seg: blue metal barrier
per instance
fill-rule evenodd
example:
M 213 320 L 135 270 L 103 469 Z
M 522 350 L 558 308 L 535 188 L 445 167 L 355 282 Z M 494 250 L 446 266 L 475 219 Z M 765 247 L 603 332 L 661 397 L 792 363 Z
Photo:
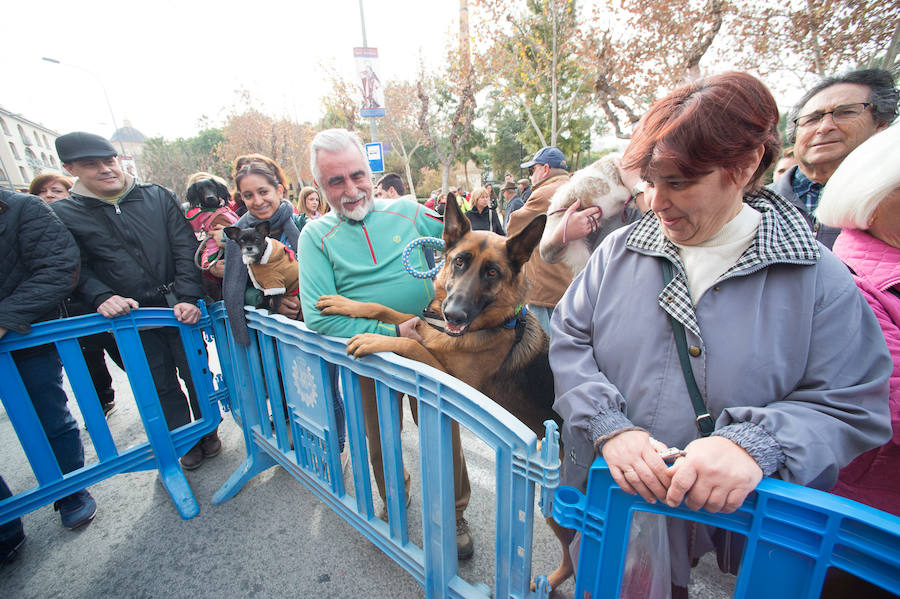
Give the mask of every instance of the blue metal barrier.
M 549 422 L 547 438 L 540 450 L 535 435 L 519 421 L 483 395 L 458 380 L 425 365 L 391 354 L 378 354 L 356 360 L 346 355 L 346 340 L 316 335 L 301 323 L 247 307 L 246 311 L 252 344 L 246 347 L 235 345 L 221 302 L 211 308 L 220 362 L 231 393 L 232 410 L 242 425 L 248 458 L 213 497 L 216 505 L 234 496 L 253 477 L 276 464 L 283 467 L 416 579 L 429 597 L 547 597 L 546 577 L 540 577 L 537 591 L 530 592 L 535 483 L 542 485 L 542 508 L 547 516 L 559 475 L 558 440 L 555 424 Z M 451 440 L 451 421 L 458 422 L 492 448 L 496 455 L 495 566 L 493 590 L 483 583 L 470 584 L 458 576 Z M 417 398 L 423 529 L 422 547 L 409 540 L 400 437 L 400 415 L 396 398 L 397 393 Z M 375 379 L 382 442 L 389 519 L 384 523 L 374 512 L 368 455 L 359 390 L 359 376 Z M 347 418 L 347 441 L 350 450 L 354 491 L 352 495 L 344 487 L 327 363 L 338 364 Z
M 182 517 L 187 519 L 197 515 L 199 508 L 178 461 L 203 436 L 216 428 L 221 419 L 217 401 L 228 396 L 220 383 L 216 390 L 209 368 L 202 332 L 209 331 L 210 319 L 201 306 L 202 317 L 197 324 L 188 326 L 178 322 L 169 308 L 144 308 L 114 319 L 95 314 L 35 324 L 28 336 L 9 332 L 0 341 L 0 398 L 36 478 L 37 486 L 0 501 L 0 523 L 6 522 L 119 473 L 158 469 L 163 483 Z M 11 352 L 54 343 L 97 454 L 98 461 L 66 474 L 62 474 L 43 428 L 28 396 Z M 77 338 L 109 331 L 115 336 L 148 441 L 121 451 L 116 447 L 86 366 Z M 203 417 L 173 431 L 168 430 L 139 335 L 140 327 L 178 327 Z
M 559 524 L 582 532 L 579 560 L 577 568 L 575 597 L 599 599 L 619 597 L 633 511 L 644 511 L 695 521 L 739 533 L 747 538 L 733 597 L 737 598 L 798 599 L 818 599 L 828 567 L 834 566 L 895 593 L 900 593 L 900 518 L 841 497 L 770 478 L 763 479 L 741 508 L 732 514 L 693 511 L 685 507 L 671 508 L 661 503 L 649 504 L 638 496 L 625 493 L 613 480 L 603 458 L 598 458 L 591 467 L 586 495 L 569 486 L 558 487 L 553 507 L 553 517 Z

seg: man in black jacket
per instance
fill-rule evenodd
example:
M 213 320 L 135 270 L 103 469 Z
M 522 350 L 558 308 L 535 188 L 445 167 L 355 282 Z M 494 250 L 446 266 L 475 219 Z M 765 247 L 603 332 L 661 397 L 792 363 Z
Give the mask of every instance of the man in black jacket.
M 108 319 L 123 315 L 140 306 L 172 307 L 177 320 L 187 324 L 195 324 L 201 315 L 196 303 L 203 294 L 199 272 L 193 261 L 197 241 L 183 214 L 174 194 L 158 185 L 138 183 L 121 169 L 114 147 L 104 138 L 89 133 L 73 132 L 57 138 L 56 146 L 62 166 L 77 179 L 68 198 L 55 202 L 52 207 L 71 232 L 81 250 L 82 274 L 76 293 Z M 191 409 L 196 419 L 200 417 L 195 391 L 178 331 L 169 327 L 141 330 L 141 338 L 168 427 L 172 430 L 191 422 Z M 205 437 L 181 459 L 185 469 L 197 468 L 204 458 L 219 454 L 221 444 L 215 431 Z M 190 409 L 176 375 L 176 369 L 188 389 Z
M 0 190 L 0 253 L 4 258 L 0 263 L 0 339 L 9 331 L 28 334 L 34 322 L 59 318 L 59 304 L 75 286 L 79 270 L 78 248 L 65 227 L 39 197 Z M 62 366 L 54 344 L 48 344 L 12 352 L 13 359 L 63 475 L 84 466 L 84 454 L 77 422 L 72 417 L 67 406 L 67 398 L 62 386 Z M 87 490 L 81 490 L 56 502 L 64 527 L 76 528 L 90 522 L 96 511 L 96 503 Z M 25 538 L 20 518 L 0 526 L 0 564 L 10 560 Z M 11 496 L 10 490 L 0 477 L 0 500 Z M 15 401 L 14 397 L 3 401 Z

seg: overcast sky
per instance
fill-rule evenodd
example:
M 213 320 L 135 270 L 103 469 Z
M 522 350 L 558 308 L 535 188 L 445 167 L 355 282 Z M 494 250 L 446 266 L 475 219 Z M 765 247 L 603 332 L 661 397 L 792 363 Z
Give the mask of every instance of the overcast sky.
M 363 44 L 358 0 L 293 1 L 249 0 L 210 0 L 98 1 L 21 0 L 5 2 L 0 14 L 4 26 L 3 47 L 0 51 L 0 106 L 63 133 L 81 129 L 108 136 L 114 131 L 98 77 L 106 89 L 119 127 L 127 119 L 146 136 L 185 137 L 196 134 L 200 117 L 206 116 L 217 127 L 237 102 L 236 89 L 247 89 L 267 114 L 314 121 L 321 117 L 320 98 L 327 93 L 320 64 L 331 64 L 348 77 L 356 77 L 352 49 Z M 363 0 L 368 45 L 379 49 L 379 75 L 382 80 L 415 78 L 420 55 L 431 68 L 443 61 L 446 45 L 458 31 L 458 0 Z M 44 56 L 62 61 L 61 66 L 42 61 Z

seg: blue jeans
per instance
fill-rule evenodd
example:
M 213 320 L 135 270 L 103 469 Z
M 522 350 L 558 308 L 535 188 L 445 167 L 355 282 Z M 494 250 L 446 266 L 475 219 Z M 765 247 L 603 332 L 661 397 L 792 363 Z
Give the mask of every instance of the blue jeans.
M 329 362 L 327 366 L 332 385 L 333 399 L 333 409 L 335 414 L 339 444 L 339 451 L 343 451 L 345 443 L 346 431 L 345 409 L 342 397 L 338 373 L 338 366 Z
M 10 541 L 23 530 L 23 526 L 21 518 L 16 518 L 8 522 L 0 525 L 0 543 L 2 543 Z M 12 494 L 1 475 L 0 477 L 0 501 L 8 498 L 12 496 Z
M 50 345 L 47 349 L 30 350 L 26 353 L 14 353 L 14 359 L 24 384 L 56 458 L 60 469 L 63 474 L 79 469 L 84 465 L 84 453 L 78 425 L 67 408 L 67 397 L 62 386 L 62 367 L 56 348 Z
M 554 308 L 528 304 L 527 308 L 538 320 L 542 328 L 550 336 L 550 319 L 553 312 Z

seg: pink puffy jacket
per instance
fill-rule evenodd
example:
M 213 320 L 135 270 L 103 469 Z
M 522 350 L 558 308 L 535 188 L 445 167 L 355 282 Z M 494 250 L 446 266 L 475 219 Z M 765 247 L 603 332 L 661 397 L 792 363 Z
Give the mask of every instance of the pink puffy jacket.
M 892 247 L 864 231 L 843 229 L 835 243 L 832 251 L 855 271 L 856 283 L 874 312 L 881 326 L 895 366 L 890 379 L 890 408 L 893 436 L 885 445 L 862 454 L 840 471 L 838 483 L 831 492 L 900 516 L 900 415 L 900 298 L 890 291 L 900 289 L 900 249 Z

